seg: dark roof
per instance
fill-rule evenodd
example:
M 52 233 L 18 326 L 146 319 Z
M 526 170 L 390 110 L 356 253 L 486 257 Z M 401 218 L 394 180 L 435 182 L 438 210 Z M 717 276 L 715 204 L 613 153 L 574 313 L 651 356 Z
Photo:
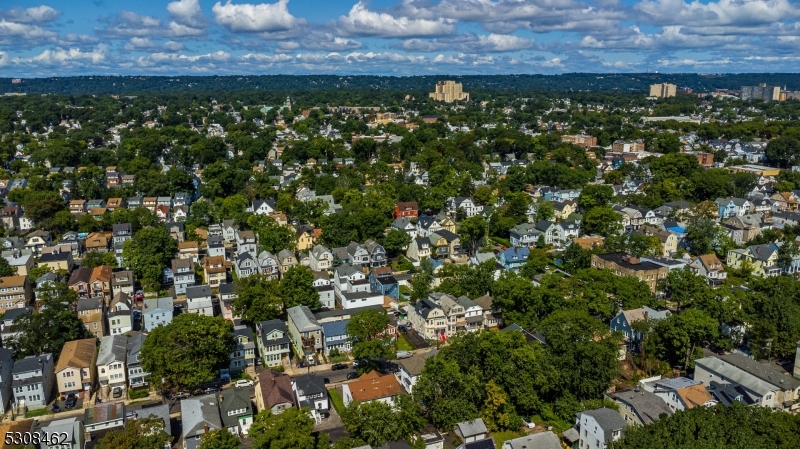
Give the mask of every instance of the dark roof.
M 248 390 L 240 388 L 231 388 L 222 391 L 219 396 L 220 402 L 220 413 L 224 426 L 230 428 L 238 425 L 238 415 L 228 415 L 231 411 L 244 409 L 246 411 L 240 414 L 251 414 L 252 412 L 250 397 Z
M 297 390 L 302 392 L 303 396 L 320 393 L 328 393 L 322 378 L 312 374 L 305 374 L 297 377 L 293 379 Z
M 210 286 L 203 284 L 204 285 L 191 286 L 186 288 L 186 297 L 191 299 L 204 297 L 208 296 L 209 298 L 211 295 L 211 291 Z
M 641 261 L 638 263 L 631 263 L 627 260 L 628 255 L 624 253 L 618 252 L 616 253 L 598 254 L 597 257 L 607 262 L 612 262 L 623 268 L 639 271 L 648 270 L 658 270 L 661 266 L 651 262 Z
M 598 424 L 604 431 L 606 442 L 610 441 L 613 431 L 625 429 L 627 425 L 621 416 L 616 411 L 606 408 L 600 408 L 598 409 L 585 411 L 578 414 L 578 415 L 585 414 L 593 417 Z
M 671 415 L 674 413 L 667 404 L 667 403 L 658 396 L 651 392 L 643 390 L 637 391 L 629 390 L 608 394 L 611 398 L 623 403 L 630 405 L 645 425 L 653 423 L 663 415 Z
M 15 362 L 11 373 L 23 373 L 37 370 L 41 370 L 44 360 L 48 358 L 52 358 L 52 356 L 49 352 L 38 356 L 36 355 L 26 357 Z
M 81 267 L 73 271 L 68 283 L 69 285 L 73 285 L 82 282 L 89 283 L 91 278 L 92 272 L 93 270 L 90 268 Z
M 72 254 L 69 252 L 63 252 L 57 251 L 59 252 L 53 252 L 42 254 L 39 260 L 40 263 L 47 262 L 51 262 L 68 260 Z
M 93 297 L 87 298 L 79 299 L 76 306 L 76 310 L 79 311 L 91 310 L 98 309 L 102 309 L 103 305 L 103 297 Z
M 3 321 L 13 321 L 20 316 L 30 314 L 32 310 L 30 307 L 24 307 L 22 308 L 18 308 L 6 309 L 6 310 L 3 316 Z
M 495 443 L 494 438 L 490 437 L 485 439 L 476 441 L 475 442 L 467 443 L 463 445 L 464 449 L 495 449 Z
M 226 295 L 233 294 L 235 290 L 235 283 L 224 283 L 219 286 L 219 291 L 220 295 Z

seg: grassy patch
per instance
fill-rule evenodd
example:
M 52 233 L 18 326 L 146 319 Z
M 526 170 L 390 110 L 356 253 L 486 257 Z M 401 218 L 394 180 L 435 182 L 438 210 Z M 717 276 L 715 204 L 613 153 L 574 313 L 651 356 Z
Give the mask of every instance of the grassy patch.
M 405 336 L 400 333 L 398 333 L 396 346 L 398 351 L 410 351 L 414 349 L 414 348 L 405 338 Z
M 135 389 L 129 389 L 128 391 L 128 395 L 129 399 L 138 399 L 147 398 L 149 395 L 149 391 L 145 389 L 133 390 Z
M 510 241 L 507 239 L 502 238 L 498 237 L 491 237 L 491 240 L 498 244 L 508 247 L 511 247 Z
M 343 398 L 337 389 L 328 390 L 331 401 L 335 410 L 341 415 L 345 407 L 343 402 Z
M 142 399 L 138 400 L 135 400 L 128 403 L 128 406 L 138 404 L 150 402 L 150 400 L 148 399 Z
M 503 431 L 501 432 L 492 432 L 491 434 L 494 438 L 498 449 L 501 449 L 503 442 L 520 437 L 525 435 L 524 432 L 518 431 Z
M 38 409 L 30 410 L 25 413 L 25 417 L 27 418 L 31 418 L 43 416 L 47 415 L 51 413 L 49 409 L 47 407 L 43 407 Z
M 334 356 L 330 356 L 330 363 L 332 364 L 346 362 L 348 361 L 348 358 L 346 354 L 339 354 L 341 355 Z

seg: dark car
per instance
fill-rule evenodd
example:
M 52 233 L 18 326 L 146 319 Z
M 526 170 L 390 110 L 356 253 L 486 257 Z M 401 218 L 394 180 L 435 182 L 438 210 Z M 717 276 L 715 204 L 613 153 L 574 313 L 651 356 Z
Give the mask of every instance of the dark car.
M 65 400 L 65 401 L 64 405 L 66 409 L 70 409 L 75 407 L 77 403 L 77 396 L 74 394 L 68 394 Z
M 209 387 L 204 390 L 204 393 L 210 393 L 219 392 L 220 390 L 220 388 L 216 387 Z
M 123 393 L 123 391 L 121 387 L 115 387 L 112 391 L 112 397 L 115 398 L 121 398 Z
M 333 364 L 331 369 L 334 370 L 338 370 L 347 369 L 348 365 L 347 365 L 343 363 L 335 363 L 337 364 Z
M 59 405 L 53 404 L 51 408 L 54 413 L 58 413 L 62 410 L 57 406 Z
M 330 383 L 330 379 L 326 377 L 323 378 L 323 382 L 324 384 L 328 384 Z
M 357 379 L 359 377 L 357 372 L 353 371 L 353 372 L 348 373 L 346 377 L 349 380 Z

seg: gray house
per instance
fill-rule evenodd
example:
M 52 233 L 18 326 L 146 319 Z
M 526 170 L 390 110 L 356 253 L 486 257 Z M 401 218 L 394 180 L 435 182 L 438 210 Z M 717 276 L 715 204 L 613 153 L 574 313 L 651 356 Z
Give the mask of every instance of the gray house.
M 14 403 L 16 407 L 39 408 L 47 406 L 54 386 L 54 362 L 52 354 L 48 353 L 40 355 L 32 355 L 16 361 L 12 370 L 12 383 Z
M 170 297 L 161 297 L 163 298 L 145 299 L 142 311 L 142 329 L 146 331 L 151 331 L 159 326 L 171 323 L 173 316 L 174 309 L 173 299 Z
M 219 430 L 223 428 L 219 412 L 216 395 L 211 394 L 203 396 L 190 398 L 181 400 L 182 423 L 183 431 L 184 449 L 195 449 L 200 445 L 202 436 L 208 431 Z
M 186 288 L 195 285 L 195 272 L 194 274 L 195 265 L 193 260 L 189 258 L 183 259 L 173 259 L 171 264 L 172 268 L 174 286 L 176 295 L 186 294 Z
M 258 345 L 263 365 L 268 366 L 275 366 L 280 365 L 284 357 L 289 358 L 290 354 L 290 339 L 286 324 L 282 321 L 276 319 L 257 323 L 256 328 Z
M 214 316 L 211 288 L 208 284 L 187 287 L 186 291 L 186 295 L 188 306 L 188 313 L 200 314 L 207 316 Z
M 85 442 L 85 429 L 82 421 L 79 420 L 75 417 L 51 421 L 37 431 L 43 437 L 43 441 L 55 442 L 60 444 L 51 444 L 47 445 L 43 443 L 41 449 L 83 449 Z
M 307 306 L 302 305 L 289 308 L 287 312 L 288 316 L 288 327 L 296 355 L 306 355 L 320 352 L 323 346 L 322 335 L 322 328 Z
M 251 403 L 249 391 L 245 389 L 237 388 L 223 390 L 219 395 L 219 405 L 220 413 L 223 424 L 229 432 L 235 435 L 247 435 L 250 427 L 252 425 L 254 416 Z
M 6 413 L 9 409 L 9 405 L 11 397 L 12 377 L 12 370 L 14 363 L 13 353 L 10 349 L 4 348 L 0 348 L 0 413 Z

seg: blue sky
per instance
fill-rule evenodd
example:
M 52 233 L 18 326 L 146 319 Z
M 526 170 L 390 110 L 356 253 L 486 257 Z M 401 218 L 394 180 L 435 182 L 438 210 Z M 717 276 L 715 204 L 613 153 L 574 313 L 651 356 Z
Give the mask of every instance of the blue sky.
M 789 0 L 411 0 L 275 0 L 262 3 L 251 0 L 63 0 L 55 1 L 3 0 L 0 5 L 0 77 L 100 74 L 138 75 L 219 74 L 301 74 L 316 73 L 393 75 L 597 72 L 800 72 L 800 7 Z

